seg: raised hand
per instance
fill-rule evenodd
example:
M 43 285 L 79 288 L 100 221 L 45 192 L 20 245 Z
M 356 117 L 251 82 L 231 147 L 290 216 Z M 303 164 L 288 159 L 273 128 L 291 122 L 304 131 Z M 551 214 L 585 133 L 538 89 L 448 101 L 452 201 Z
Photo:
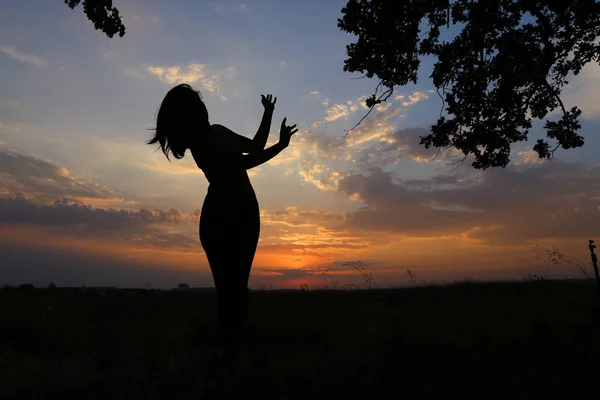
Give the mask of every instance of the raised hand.
M 281 125 L 280 132 L 280 137 L 279 142 L 285 147 L 289 146 L 291 136 L 296 133 L 299 129 L 296 129 L 296 124 L 289 126 L 286 125 L 286 118 L 284 118 Z
M 265 98 L 265 96 L 261 94 L 261 102 L 265 109 L 265 110 L 272 111 L 274 110 L 276 101 L 277 99 L 275 96 L 274 100 L 272 94 L 268 94 Z

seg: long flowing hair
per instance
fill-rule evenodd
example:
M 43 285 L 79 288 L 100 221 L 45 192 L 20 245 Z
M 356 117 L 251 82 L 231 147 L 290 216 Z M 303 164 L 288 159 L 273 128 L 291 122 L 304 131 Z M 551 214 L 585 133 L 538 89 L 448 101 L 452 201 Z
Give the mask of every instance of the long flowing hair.
M 152 144 L 159 143 L 161 149 L 169 161 L 169 151 L 177 159 L 183 158 L 185 152 L 190 146 L 192 135 L 197 135 L 202 133 L 194 130 L 200 129 L 204 126 L 209 126 L 208 119 L 208 111 L 202 99 L 200 92 L 194 89 L 189 84 L 180 84 L 169 90 L 161 104 L 156 117 L 156 127 L 150 130 L 154 130 L 154 134 L 152 138 L 145 143 L 152 145 Z

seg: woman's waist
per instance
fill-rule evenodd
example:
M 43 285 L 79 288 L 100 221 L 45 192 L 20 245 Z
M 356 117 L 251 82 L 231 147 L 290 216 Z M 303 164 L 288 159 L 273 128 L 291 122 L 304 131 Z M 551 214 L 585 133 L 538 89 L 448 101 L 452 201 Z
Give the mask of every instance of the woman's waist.
M 237 192 L 209 190 L 205 198 L 202 208 L 203 219 L 206 215 L 215 216 L 220 215 L 220 218 L 231 218 L 236 219 L 243 215 L 259 215 L 259 206 L 255 193 Z
M 207 198 L 223 201 L 232 202 L 238 202 L 241 200 L 251 200 L 256 201 L 256 195 L 252 185 L 236 186 L 228 185 L 226 184 L 210 183 L 208 187 Z

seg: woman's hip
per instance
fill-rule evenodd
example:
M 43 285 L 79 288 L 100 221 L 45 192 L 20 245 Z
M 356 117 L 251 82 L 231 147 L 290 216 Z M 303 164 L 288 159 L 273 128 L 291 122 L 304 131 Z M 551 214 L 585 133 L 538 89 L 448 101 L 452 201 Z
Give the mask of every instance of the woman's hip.
M 237 238 L 242 239 L 246 238 L 251 239 L 258 236 L 260 231 L 260 214 L 258 208 L 251 208 L 237 209 L 217 207 L 203 207 L 199 222 L 199 231 L 202 241 L 213 238 L 220 240 L 226 239 L 233 240 Z

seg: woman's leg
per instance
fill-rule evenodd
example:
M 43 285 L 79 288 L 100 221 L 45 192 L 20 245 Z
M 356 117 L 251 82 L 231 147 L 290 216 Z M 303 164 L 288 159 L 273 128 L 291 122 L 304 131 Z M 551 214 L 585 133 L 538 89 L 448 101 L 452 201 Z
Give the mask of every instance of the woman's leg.
M 223 202 L 209 202 L 205 200 L 200 221 L 200 239 L 208 259 L 216 289 L 217 299 L 217 313 L 224 347 L 235 356 L 239 348 L 242 331 L 247 314 L 248 306 L 248 281 L 260 231 L 260 222 L 258 208 L 242 209 L 230 207 L 223 209 Z
M 231 257 L 224 257 L 218 262 L 212 262 L 211 267 L 215 283 L 217 299 L 217 317 L 221 334 L 222 346 L 227 356 L 235 357 L 239 351 L 239 344 L 241 333 L 241 313 L 240 302 L 241 304 L 240 294 L 234 278 L 237 261 Z
M 246 229 L 242 250 L 241 252 L 242 258 L 240 265 L 241 268 L 239 286 L 241 293 L 242 323 L 246 321 L 248 313 L 248 284 L 252 266 L 260 234 L 260 219 L 258 207 L 247 214 L 247 220 L 245 225 Z
M 253 239 L 246 234 L 241 234 L 245 229 L 236 228 L 226 238 L 213 236 L 207 238 L 209 232 L 214 232 L 218 230 L 211 230 L 205 225 L 203 230 L 202 243 L 208 259 L 216 289 L 217 301 L 217 314 L 223 347 L 228 356 L 234 357 L 238 354 L 248 306 L 248 278 L 256 246 L 252 247 Z

